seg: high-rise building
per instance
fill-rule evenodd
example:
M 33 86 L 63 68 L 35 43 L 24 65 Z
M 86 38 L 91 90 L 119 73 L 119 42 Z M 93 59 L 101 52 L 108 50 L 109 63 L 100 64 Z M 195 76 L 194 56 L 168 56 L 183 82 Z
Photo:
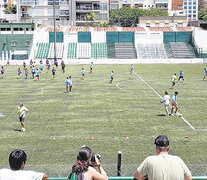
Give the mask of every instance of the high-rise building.
M 91 14 L 89 13 L 94 12 L 96 17 L 95 20 L 96 24 L 98 22 L 102 22 L 105 20 L 109 21 L 109 5 L 108 0 L 76 0 L 72 1 L 72 13 L 73 25 L 84 25 L 89 22 L 86 18 L 86 14 Z
M 198 19 L 198 0 L 184 0 L 184 2 L 183 6 L 184 10 L 186 13 L 187 17 L 189 21 L 197 21 Z
M 53 25 L 53 0 L 19 0 L 18 6 L 19 16 L 19 21 L 22 22 L 33 22 L 38 24 L 49 25 Z M 71 17 L 70 13 L 71 9 L 70 4 L 72 3 L 68 0 L 55 0 L 55 12 L 56 22 L 57 24 L 66 25 L 70 25 L 71 23 Z

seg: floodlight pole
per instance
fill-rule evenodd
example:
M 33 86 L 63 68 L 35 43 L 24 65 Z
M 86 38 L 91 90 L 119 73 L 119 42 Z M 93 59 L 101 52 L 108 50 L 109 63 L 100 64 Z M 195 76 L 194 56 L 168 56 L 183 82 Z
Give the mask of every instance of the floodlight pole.
M 55 0 L 53 0 L 53 13 L 54 27 L 54 63 L 56 60 L 56 23 L 55 10 Z

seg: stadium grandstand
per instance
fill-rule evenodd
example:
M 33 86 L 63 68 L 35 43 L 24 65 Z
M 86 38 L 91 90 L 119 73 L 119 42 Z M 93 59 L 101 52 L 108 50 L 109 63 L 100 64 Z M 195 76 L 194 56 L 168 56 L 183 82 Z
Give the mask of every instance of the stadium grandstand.
M 56 58 L 61 61 L 63 58 L 66 63 L 73 63 L 77 62 L 88 63 L 85 59 L 91 59 L 96 60 L 101 63 L 110 62 L 115 62 L 126 63 L 125 59 L 131 59 L 129 63 L 133 62 L 134 63 L 171 63 L 176 62 L 187 63 L 194 62 L 196 63 L 203 62 L 203 58 L 207 57 L 207 48 L 203 38 L 206 37 L 207 32 L 198 28 L 188 27 L 94 27 L 75 27 L 61 26 L 56 28 Z M 14 64 L 18 62 L 18 60 L 41 59 L 54 59 L 54 29 L 50 26 L 42 26 L 36 29 L 35 28 L 34 24 L 25 24 L 20 27 L 20 24 L 6 24 L 0 26 L 1 30 L 0 37 L 0 57 L 2 64 L 4 64 L 9 61 Z

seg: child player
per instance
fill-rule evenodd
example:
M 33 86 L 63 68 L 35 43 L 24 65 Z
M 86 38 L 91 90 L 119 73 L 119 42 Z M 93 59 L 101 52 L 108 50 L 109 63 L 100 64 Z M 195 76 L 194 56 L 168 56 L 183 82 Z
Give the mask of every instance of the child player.
M 183 77 L 184 73 L 182 70 L 180 70 L 179 75 L 178 83 L 180 80 L 181 78 L 184 82 L 184 75 Z
M 3 74 L 4 76 L 5 70 L 3 66 L 2 65 L 1 74 L 2 77 L 1 77 L 3 80 Z
M 39 73 L 38 68 L 35 73 L 36 77 L 36 80 L 40 81 L 39 80 Z
M 167 91 L 165 91 L 165 95 L 162 101 L 161 99 L 160 102 L 163 103 L 164 102 L 165 111 L 167 116 L 169 116 L 168 110 L 170 101 L 170 98 L 171 100 L 170 96 L 169 96 Z
M 54 67 L 53 66 L 52 72 L 53 80 L 55 77 L 55 73 L 56 71 Z
M 172 85 L 171 89 L 174 89 L 175 84 L 177 77 L 176 76 L 176 72 L 171 78 Z
M 36 69 L 34 65 L 33 64 L 32 71 L 32 76 L 33 80 L 35 76 L 35 71 Z
M 69 86 L 69 91 L 71 94 L 72 88 L 72 79 L 70 75 L 69 78 L 69 84 L 70 88 Z
M 176 116 L 177 115 L 180 116 L 183 114 L 180 114 L 176 111 L 178 111 L 178 107 L 177 98 L 178 93 L 176 90 L 174 94 L 172 97 L 172 103 L 171 116 L 174 116 L 174 112 Z
M 134 69 L 134 65 L 132 63 L 131 66 L 130 73 L 131 75 Z
M 25 70 L 25 78 L 26 80 L 28 76 L 28 72 L 29 74 L 27 67 Z
M 66 92 L 69 93 L 69 78 L 67 77 L 65 81 L 66 88 Z
M 17 78 L 19 79 L 21 75 L 21 70 L 22 69 L 18 68 L 18 74 Z
M 207 69 L 205 68 L 204 67 L 204 72 L 205 74 L 203 78 L 204 81 L 207 75 Z
M 84 80 L 85 72 L 84 68 L 82 68 L 81 72 L 82 76 L 82 80 L 83 78 Z
M 110 75 L 110 79 L 109 83 L 112 83 L 113 79 L 113 70 Z
M 90 67 L 90 73 L 92 73 L 93 67 L 93 62 L 91 62 Z
M 25 130 L 24 122 L 26 115 L 27 112 L 28 114 L 29 110 L 22 104 L 24 103 L 20 103 L 18 109 L 19 118 L 21 125 L 22 128 L 21 129 L 22 132 L 26 131 Z
M 65 64 L 63 60 L 61 63 L 61 65 L 63 73 L 65 73 Z

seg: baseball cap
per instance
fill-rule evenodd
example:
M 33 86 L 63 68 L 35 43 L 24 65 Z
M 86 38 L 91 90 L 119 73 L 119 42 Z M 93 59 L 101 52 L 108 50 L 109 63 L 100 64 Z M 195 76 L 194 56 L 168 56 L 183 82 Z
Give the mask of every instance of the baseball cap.
M 159 135 L 155 140 L 154 143 L 155 145 L 161 147 L 165 147 L 169 146 L 169 141 L 167 137 L 168 136 L 163 135 Z

